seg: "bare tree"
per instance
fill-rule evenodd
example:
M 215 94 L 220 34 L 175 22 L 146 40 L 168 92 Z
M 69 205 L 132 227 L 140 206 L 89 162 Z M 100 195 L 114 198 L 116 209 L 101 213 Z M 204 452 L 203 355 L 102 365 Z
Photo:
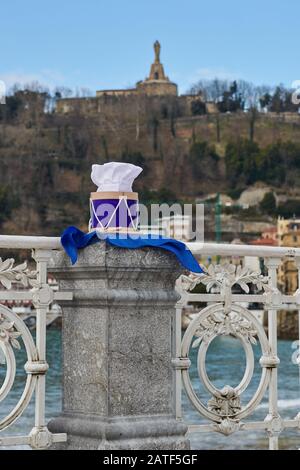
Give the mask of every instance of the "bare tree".
M 59 86 L 61 87 L 56 87 L 54 90 L 54 94 L 59 98 L 69 98 L 74 96 L 74 93 L 72 89 L 68 87 L 64 86 Z
M 245 109 L 255 108 L 260 109 L 260 99 L 263 95 L 267 93 L 271 93 L 272 89 L 271 87 L 266 85 L 262 85 L 258 86 L 250 82 L 244 80 L 240 80 L 237 82 L 238 90 L 242 97 L 245 104 Z
M 85 87 L 76 87 L 75 94 L 75 96 L 79 98 L 80 97 L 89 97 L 93 96 L 93 93 L 89 88 Z
M 200 80 L 196 83 L 188 90 L 188 94 L 198 95 L 202 95 L 205 101 L 212 101 L 216 102 L 220 99 L 225 91 L 228 90 L 230 84 L 227 80 L 223 80 L 216 78 L 212 80 Z

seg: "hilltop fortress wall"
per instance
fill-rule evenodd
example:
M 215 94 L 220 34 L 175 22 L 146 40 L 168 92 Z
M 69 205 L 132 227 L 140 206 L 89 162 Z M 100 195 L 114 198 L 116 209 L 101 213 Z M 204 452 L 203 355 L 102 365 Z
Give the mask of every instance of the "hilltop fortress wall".
M 178 96 L 178 91 L 177 84 L 173 83 L 165 74 L 163 65 L 160 61 L 160 54 L 161 46 L 157 40 L 154 44 L 155 59 L 151 66 L 149 75 L 144 81 L 138 81 L 135 88 L 102 90 L 98 90 L 95 97 L 73 98 L 66 98 L 58 99 L 56 105 L 56 112 L 60 114 L 79 113 L 85 115 L 94 115 L 101 114 L 108 119 L 122 116 L 125 119 L 130 120 L 138 118 L 148 114 L 149 111 L 157 115 L 158 118 L 192 116 L 198 107 L 197 115 L 200 108 L 203 113 L 213 113 L 218 112 L 214 103 L 204 103 L 201 95 L 184 95 Z

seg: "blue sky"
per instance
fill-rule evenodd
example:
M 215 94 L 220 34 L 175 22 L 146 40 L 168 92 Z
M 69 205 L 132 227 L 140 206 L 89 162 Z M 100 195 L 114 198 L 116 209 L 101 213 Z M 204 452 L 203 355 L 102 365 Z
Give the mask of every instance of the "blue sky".
M 251 0 L 247 2 L 232 0 L 109 0 L 59 0 L 44 1 L 28 0 L 13 0 L 1 4 L 1 25 L 0 30 L 1 44 L 0 77 L 9 86 L 16 81 L 23 83 L 37 80 L 51 87 L 55 86 L 86 87 L 93 91 L 104 88 L 120 88 L 130 86 L 147 75 L 153 58 L 152 44 L 157 39 L 162 43 L 161 58 L 168 76 L 179 85 L 180 92 L 185 92 L 190 85 L 199 79 L 219 77 L 228 79 L 241 78 L 258 84 L 265 83 L 273 85 L 282 82 L 289 86 L 295 80 L 300 79 L 299 54 L 299 40 L 300 0 Z

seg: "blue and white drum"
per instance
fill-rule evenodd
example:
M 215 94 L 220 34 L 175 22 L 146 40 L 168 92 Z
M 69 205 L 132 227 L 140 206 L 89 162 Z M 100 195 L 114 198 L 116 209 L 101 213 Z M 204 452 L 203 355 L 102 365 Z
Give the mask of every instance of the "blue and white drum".
M 137 230 L 139 221 L 139 214 L 138 193 L 134 192 L 115 192 L 92 192 L 90 196 L 90 213 L 91 217 L 90 224 L 90 229 L 101 229 L 104 231 Z

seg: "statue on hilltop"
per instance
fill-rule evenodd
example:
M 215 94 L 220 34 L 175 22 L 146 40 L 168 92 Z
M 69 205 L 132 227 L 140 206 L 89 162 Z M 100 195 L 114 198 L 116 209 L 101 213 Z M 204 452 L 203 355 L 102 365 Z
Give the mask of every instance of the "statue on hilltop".
M 155 61 L 156 63 L 160 63 L 160 54 L 161 46 L 158 40 L 156 40 L 154 44 L 155 57 Z

